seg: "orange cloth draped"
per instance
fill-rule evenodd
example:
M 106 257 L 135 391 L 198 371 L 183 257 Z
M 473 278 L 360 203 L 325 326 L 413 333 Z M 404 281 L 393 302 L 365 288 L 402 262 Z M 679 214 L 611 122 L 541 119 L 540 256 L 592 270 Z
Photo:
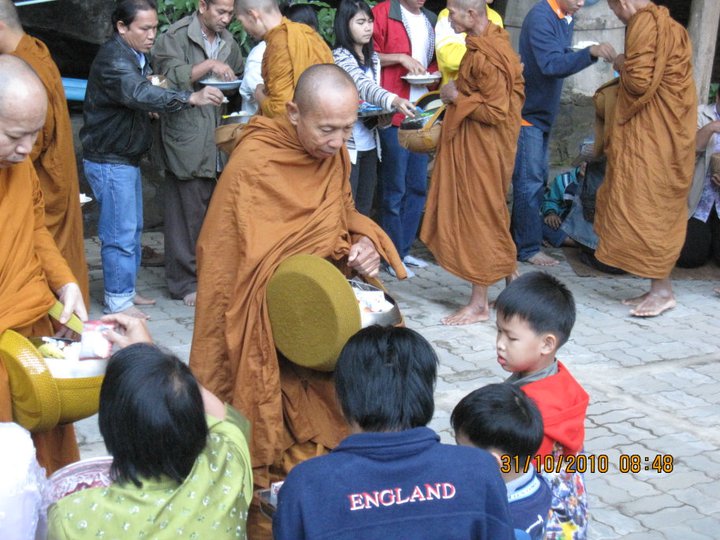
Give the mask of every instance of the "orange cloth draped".
M 512 176 L 524 98 L 524 82 L 519 57 L 512 49 L 507 32 L 491 23 L 482 36 L 468 37 L 466 41 L 468 50 L 462 61 L 456 83 L 459 94 L 455 103 L 448 106 L 443 122 L 439 147 L 428 196 L 426 212 L 420 237 L 443 267 L 452 273 L 472 283 L 486 286 L 514 272 L 516 268 L 516 249 L 509 232 L 510 221 L 506 198 Z
M 315 254 L 343 265 L 355 234 L 367 236 L 404 278 L 402 266 L 391 241 L 374 222 L 355 211 L 348 179 L 351 166 L 348 153 L 344 150 L 332 157 L 320 160 L 308 155 L 297 138 L 296 130 L 284 116 L 274 119 L 255 117 L 241 131 L 236 148 L 222 174 L 210 205 L 197 246 L 198 274 L 198 296 L 190 366 L 202 384 L 245 414 L 253 425 L 251 447 L 256 485 L 268 485 L 268 466 L 280 460 L 282 452 L 294 444 L 312 441 L 332 449 L 346 434 L 346 426 L 335 400 L 332 375 L 304 369 L 279 358 L 273 343 L 265 296 L 266 286 L 278 265 L 289 256 L 301 253 Z
M 13 329 L 24 335 L 47 335 L 52 333 L 52 327 L 46 313 L 56 300 L 50 288 L 56 289 L 75 279 L 44 224 L 43 197 L 37 176 L 30 161 L 26 160 L 12 167 L 0 169 L 0 265 L 0 332 Z M 40 463 L 49 474 L 58 468 L 79 458 L 72 425 L 58 427 L 48 432 L 33 435 Z M 12 414 L 9 385 L 5 368 L 0 361 L 0 421 L 12 421 Z
M 600 239 L 596 255 L 603 263 L 618 267 L 642 277 L 660 279 L 668 277 L 678 257 L 685 240 L 687 221 L 687 197 L 692 181 L 695 156 L 696 108 L 697 102 L 691 62 L 692 57 L 691 44 L 685 29 L 672 20 L 667 9 L 651 3 L 632 16 L 626 31 L 626 60 L 622 68 L 611 138 L 607 149 L 608 165 L 605 181 L 598 191 L 595 229 Z
M 70 267 L 80 287 L 86 306 L 90 302 L 87 264 L 84 249 L 83 224 L 79 198 L 79 184 L 76 159 L 73 143 L 73 135 L 68 108 L 60 74 L 45 44 L 33 37 L 24 34 L 13 54 L 30 64 L 42 81 L 48 96 L 48 109 L 45 124 L 33 148 L 31 156 L 45 200 L 45 222 L 61 253 Z
M 286 111 L 286 103 L 292 99 L 300 75 L 309 67 L 313 65 L 327 63 L 334 63 L 331 51 L 320 35 L 307 25 L 283 18 L 281 24 L 267 32 L 264 38 L 267 45 L 263 58 L 261 72 L 265 87 L 265 92 L 268 98 L 261 103 L 262 115 L 269 117 L 274 117 L 284 115 Z

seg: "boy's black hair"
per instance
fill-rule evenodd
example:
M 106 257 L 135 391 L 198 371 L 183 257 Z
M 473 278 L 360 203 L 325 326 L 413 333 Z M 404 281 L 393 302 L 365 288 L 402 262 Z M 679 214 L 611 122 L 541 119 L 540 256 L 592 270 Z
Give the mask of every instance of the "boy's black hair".
M 543 440 L 544 432 L 542 417 L 537 405 L 517 386 L 507 383 L 489 384 L 472 392 L 464 397 L 455 407 L 451 416 L 451 424 L 456 434 L 463 434 L 475 446 L 485 449 L 493 448 L 510 456 L 518 456 L 521 463 L 535 455 Z
M 317 32 L 319 28 L 319 23 L 316 11 L 310 4 L 291 4 L 284 7 L 281 12 L 283 16 L 294 22 L 305 24 Z
M 341 352 L 335 371 L 336 392 L 343 412 L 349 423 L 355 423 L 365 432 L 399 431 L 427 425 L 432 418 L 434 410 L 433 392 L 436 379 L 438 359 L 430 344 L 420 334 L 407 328 L 372 326 L 361 330 L 350 339 Z
M 554 333 L 558 339 L 558 348 L 567 342 L 575 322 L 576 310 L 573 295 L 563 283 L 554 277 L 544 272 L 532 272 L 523 275 L 511 282 L 497 297 L 496 304 L 497 315 L 507 320 L 516 317 L 527 322 L 536 334 Z
M 113 458 L 111 477 L 122 483 L 132 482 L 138 487 L 142 486 L 142 478 L 159 478 L 166 476 L 180 483 L 185 480 L 206 443 L 208 431 L 200 389 L 189 368 L 176 357 L 148 344 L 135 344 L 116 352 L 110 359 L 100 393 L 99 427 L 107 448 Z

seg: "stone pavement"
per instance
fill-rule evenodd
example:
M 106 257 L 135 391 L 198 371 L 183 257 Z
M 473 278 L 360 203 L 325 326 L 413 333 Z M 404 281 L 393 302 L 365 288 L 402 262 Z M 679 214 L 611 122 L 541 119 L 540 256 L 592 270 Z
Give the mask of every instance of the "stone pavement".
M 575 296 L 578 309 L 577 322 L 569 342 L 560 351 L 559 356 L 590 395 L 585 450 L 597 469 L 607 463 L 608 471 L 585 474 L 590 503 L 590 540 L 720 539 L 720 499 L 718 488 L 720 477 L 720 395 L 718 391 L 720 350 L 720 299 L 711 293 L 720 283 L 698 280 L 685 280 L 674 284 L 679 306 L 658 319 L 631 319 L 620 300 L 643 290 L 648 282 L 630 277 L 578 277 L 565 261 L 548 271 L 568 284 Z M 454 406 L 465 394 L 482 385 L 502 381 L 507 375 L 496 363 L 494 321 L 463 327 L 444 327 L 439 320 L 468 298 L 470 287 L 433 264 L 403 283 L 383 274 L 388 290 L 398 300 L 409 327 L 417 330 L 433 344 L 440 358 L 435 415 L 431 426 L 441 434 L 445 443 L 453 441 L 448 419 Z M 146 311 L 152 316 L 149 327 L 157 343 L 188 359 L 193 325 L 193 309 L 169 298 L 162 268 L 142 268 L 139 279 L 139 293 L 157 298 L 159 303 Z M 91 270 L 92 318 L 100 316 L 102 292 L 98 239 L 85 240 Z M 95 417 L 77 424 L 83 457 L 106 454 Z M 144 243 L 162 250 L 162 235 L 154 233 L 144 235 Z M 656 456 L 667 469 L 672 464 L 672 472 L 656 472 L 651 468 Z M 489 290 L 492 299 L 501 291 L 499 284 Z M 521 263 L 520 272 L 530 271 L 533 267 Z M 562 250 L 552 253 L 562 259 Z

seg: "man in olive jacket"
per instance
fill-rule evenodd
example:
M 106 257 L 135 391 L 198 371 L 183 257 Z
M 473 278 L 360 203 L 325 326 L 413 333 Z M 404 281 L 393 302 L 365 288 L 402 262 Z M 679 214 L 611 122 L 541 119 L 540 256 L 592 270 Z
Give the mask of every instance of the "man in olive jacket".
M 214 141 L 214 130 L 219 125 L 221 109 L 205 106 L 185 110 L 179 113 L 161 117 L 161 145 L 166 171 L 165 216 L 165 263 L 167 284 L 173 298 L 182 298 L 187 305 L 194 305 L 197 287 L 195 246 L 218 175 L 224 163 Z M 170 88 L 188 90 L 202 87 L 201 80 L 208 78 L 233 81 L 242 68 L 242 56 L 238 45 L 226 28 L 233 16 L 233 0 L 200 0 L 197 11 L 171 25 L 165 34 L 159 36 L 152 50 L 152 60 L 155 73 L 165 75 Z

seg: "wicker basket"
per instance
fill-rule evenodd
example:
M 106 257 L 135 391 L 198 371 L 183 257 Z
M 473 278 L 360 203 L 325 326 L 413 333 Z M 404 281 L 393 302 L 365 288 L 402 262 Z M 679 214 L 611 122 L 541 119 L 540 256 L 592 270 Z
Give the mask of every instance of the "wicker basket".
M 444 104 L 436 108 L 431 105 L 439 100 L 439 91 L 434 91 L 425 94 L 417 100 L 416 105 L 424 109 L 428 110 L 428 106 L 432 106 L 429 110 L 434 110 L 434 115 L 417 118 L 407 118 L 401 124 L 398 131 L 398 141 L 401 146 L 413 152 L 422 153 L 433 153 L 437 148 L 441 131 L 441 123 L 445 110 Z

